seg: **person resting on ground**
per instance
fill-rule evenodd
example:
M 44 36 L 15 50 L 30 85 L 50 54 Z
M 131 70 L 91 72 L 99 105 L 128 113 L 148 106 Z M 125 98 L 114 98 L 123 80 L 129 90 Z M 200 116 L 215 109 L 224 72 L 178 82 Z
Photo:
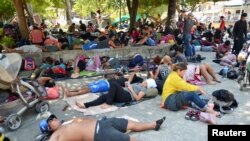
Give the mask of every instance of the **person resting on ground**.
M 89 83 L 82 88 L 78 90 L 70 90 L 70 91 L 65 88 L 65 92 L 66 96 L 70 97 L 73 96 L 84 94 L 91 93 L 97 93 L 109 91 L 110 87 L 110 82 L 112 81 L 116 81 L 121 87 L 125 87 L 127 84 L 140 83 L 144 80 L 143 79 L 137 76 L 135 72 L 133 73 L 132 73 L 127 77 L 120 77 L 116 76 L 116 77 L 110 80 L 101 80 L 95 81 L 91 83 Z
M 44 52 L 42 51 L 46 52 L 47 50 L 44 48 L 38 45 L 26 45 L 16 48 L 12 49 L 10 48 L 4 47 L 5 53 L 21 53 L 19 54 L 27 53 L 31 53 Z
M 205 111 L 211 114 L 218 115 L 219 115 L 219 113 L 214 111 L 211 106 L 210 108 L 199 96 L 198 93 L 205 95 L 206 93 L 201 87 L 190 84 L 186 82 L 183 78 L 184 74 L 187 69 L 187 65 L 184 63 L 178 63 L 173 65 L 173 71 L 168 77 L 164 84 L 163 88 L 162 99 L 162 107 L 168 109 L 172 111 L 176 111 L 181 110 L 184 106 L 188 106 L 192 103 L 196 104 L 202 111 Z
M 174 56 L 173 59 L 173 63 L 176 63 L 181 62 L 185 64 L 186 64 L 187 66 L 187 70 L 184 76 L 184 79 L 187 81 L 194 81 L 196 80 L 201 81 L 201 80 L 200 76 L 203 76 L 207 84 L 216 84 L 213 81 L 220 83 L 220 82 L 216 76 L 212 67 L 208 64 L 202 64 L 197 66 L 190 64 L 188 65 L 187 64 L 187 60 L 184 54 L 183 53 L 183 48 L 181 47 L 177 47 L 176 52 L 175 58 Z M 212 80 L 209 78 L 211 75 L 212 79 Z
M 220 65 L 225 66 L 232 67 L 236 65 L 237 65 L 237 59 L 236 55 L 229 52 L 225 54 L 225 56 L 220 59 L 221 61 L 220 60 Z
M 54 59 L 50 57 L 47 57 L 43 59 L 43 62 L 40 67 L 36 68 L 34 72 L 31 74 L 30 78 L 33 79 L 37 78 L 37 77 L 46 75 L 47 76 L 53 76 L 54 74 L 58 74 L 59 72 L 62 73 L 66 73 L 67 68 L 68 69 L 66 65 L 64 64 L 62 59 L 60 59 L 60 61 Z
M 103 66 L 103 69 L 107 69 L 105 68 L 110 69 L 117 69 L 121 67 L 120 64 L 120 60 L 116 58 L 105 56 L 104 56 L 100 58 L 102 66 Z
M 50 52 L 62 50 L 62 45 L 59 41 L 58 43 L 58 40 L 49 35 L 48 35 L 44 41 L 44 45 L 46 49 Z
M 71 78 L 78 78 L 80 76 L 80 72 L 84 70 L 89 71 L 95 71 L 99 69 L 100 69 L 101 63 L 99 55 L 97 55 L 91 58 L 84 58 L 81 60 L 74 62 L 76 63 L 78 63 L 74 65 L 74 72 L 71 76 Z
M 154 75 L 152 71 L 150 72 L 151 78 L 155 79 L 156 80 L 157 88 L 160 93 L 162 92 L 162 88 L 165 81 L 171 71 L 171 66 L 172 62 L 170 57 L 167 55 L 163 57 L 161 61 L 161 65 L 159 65 Z
M 123 45 L 117 46 L 115 43 L 115 34 L 110 33 L 112 34 L 109 35 L 109 39 L 108 44 L 111 49 L 119 48 L 123 48 L 124 46 Z
M 103 109 L 111 107 L 112 104 L 116 102 L 127 102 L 138 101 L 149 94 L 148 91 L 149 88 L 154 88 L 156 87 L 156 83 L 155 80 L 151 79 L 147 79 L 141 83 L 133 84 L 132 85 L 128 85 L 128 87 L 122 88 L 119 83 L 115 81 L 111 81 L 109 82 L 110 86 L 110 88 L 107 94 L 104 94 L 99 97 L 95 100 L 90 102 L 85 103 L 81 103 L 77 101 L 76 100 L 76 104 L 79 108 L 83 108 L 83 109 L 94 106 L 101 105 L 101 109 L 102 107 Z
M 133 137 L 130 137 L 128 134 L 124 134 L 128 131 L 141 132 L 141 131 L 152 130 L 158 131 L 165 120 L 165 117 L 162 118 L 156 121 L 145 123 L 147 122 L 136 122 L 122 118 L 109 118 L 103 117 L 102 119 L 88 118 L 76 118 L 66 121 L 62 123 L 55 115 L 51 115 L 47 120 L 42 120 L 40 123 L 40 130 L 44 133 L 51 134 L 49 141 L 59 141 L 57 140 L 64 141 L 107 141 L 134 141 L 138 140 Z
M 228 39 L 226 42 L 218 47 L 216 54 L 216 58 L 218 58 L 218 59 L 223 57 L 229 53 L 227 52 L 231 52 L 231 49 L 230 42 Z

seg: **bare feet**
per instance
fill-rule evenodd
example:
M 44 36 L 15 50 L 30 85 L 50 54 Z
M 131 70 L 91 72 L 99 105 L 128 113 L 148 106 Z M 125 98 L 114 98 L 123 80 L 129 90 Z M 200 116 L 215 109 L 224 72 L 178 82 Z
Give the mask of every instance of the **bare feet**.
M 207 112 L 214 115 L 214 116 L 219 117 L 220 117 L 220 112 L 217 112 L 210 108 L 207 108 L 206 111 Z
M 76 102 L 76 106 L 83 109 L 87 109 L 86 108 L 84 104 L 77 101 Z
M 212 81 L 208 81 L 207 84 L 210 85 L 216 85 L 216 83 Z
M 63 87 L 64 93 L 64 97 L 70 97 L 69 92 L 69 90 L 65 87 Z
M 111 107 L 113 106 L 105 103 L 101 105 L 102 110 L 103 109 L 106 109 Z
M 214 79 L 212 80 L 218 83 L 220 83 L 222 82 L 217 79 Z

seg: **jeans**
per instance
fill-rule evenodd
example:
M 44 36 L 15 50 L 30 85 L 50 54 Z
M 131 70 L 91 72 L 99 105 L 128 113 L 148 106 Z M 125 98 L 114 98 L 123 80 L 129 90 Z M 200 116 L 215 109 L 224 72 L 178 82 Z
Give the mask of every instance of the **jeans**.
M 67 38 L 69 45 L 69 49 L 72 49 L 73 47 L 73 35 L 68 35 Z
M 185 53 L 186 57 L 192 57 L 195 53 L 195 49 L 194 48 L 190 43 L 192 39 L 192 38 L 191 34 L 186 34 L 185 36 L 184 34 L 184 39 Z
M 175 93 L 167 97 L 167 99 L 165 101 L 164 106 L 165 108 L 170 110 L 173 111 L 177 111 L 183 109 L 184 106 L 187 106 L 191 104 L 192 103 L 193 103 L 199 107 L 201 109 L 205 109 L 205 107 L 206 103 L 201 99 L 197 93 L 198 92 L 179 92 Z
M 201 99 L 197 93 L 198 92 L 183 92 L 184 98 L 189 101 L 194 103 L 195 104 L 200 108 L 203 109 L 205 107 L 206 103 Z

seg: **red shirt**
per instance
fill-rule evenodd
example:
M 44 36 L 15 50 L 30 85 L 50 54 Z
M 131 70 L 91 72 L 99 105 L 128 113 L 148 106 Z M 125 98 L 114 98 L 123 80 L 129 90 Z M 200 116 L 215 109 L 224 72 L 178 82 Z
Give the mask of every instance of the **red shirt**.
M 225 29 L 225 21 L 223 19 L 220 24 L 219 30 L 220 29 L 222 31 L 226 30 Z

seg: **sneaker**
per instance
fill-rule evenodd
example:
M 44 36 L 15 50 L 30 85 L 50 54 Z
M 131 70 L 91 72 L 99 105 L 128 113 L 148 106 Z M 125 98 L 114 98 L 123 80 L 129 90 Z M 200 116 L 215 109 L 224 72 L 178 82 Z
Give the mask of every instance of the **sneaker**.
M 198 121 L 200 118 L 200 111 L 193 111 L 193 114 L 191 118 L 192 121 Z

